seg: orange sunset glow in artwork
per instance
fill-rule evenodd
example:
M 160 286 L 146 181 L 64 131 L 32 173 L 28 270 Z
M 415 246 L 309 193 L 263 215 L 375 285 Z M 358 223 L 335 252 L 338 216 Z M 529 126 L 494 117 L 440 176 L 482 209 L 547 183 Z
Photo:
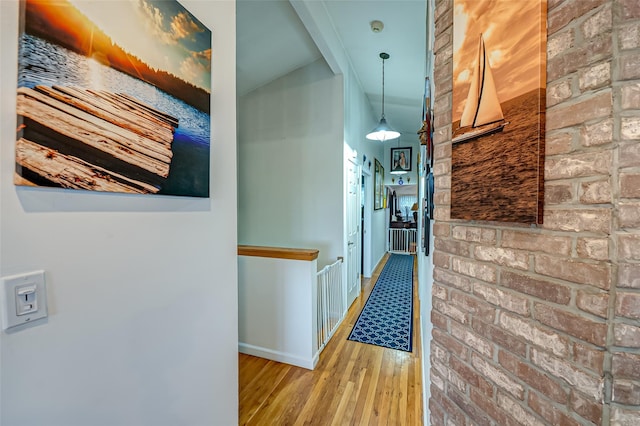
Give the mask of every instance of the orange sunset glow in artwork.
M 545 65 L 542 53 L 541 21 L 540 16 L 541 3 L 537 1 L 500 0 L 491 2 L 456 0 L 454 4 L 454 22 L 453 49 L 454 60 L 453 79 L 453 122 L 460 119 L 472 76 L 472 69 L 477 60 L 479 34 L 483 35 L 500 102 L 504 102 L 536 89 L 545 88 L 545 82 L 541 72 Z

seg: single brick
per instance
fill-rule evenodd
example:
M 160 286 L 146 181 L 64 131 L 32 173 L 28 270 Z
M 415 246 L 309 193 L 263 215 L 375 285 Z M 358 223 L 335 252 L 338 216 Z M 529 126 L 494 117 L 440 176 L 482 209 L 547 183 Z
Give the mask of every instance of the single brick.
M 574 47 L 574 41 L 575 37 L 572 28 L 566 31 L 561 33 L 557 33 L 547 39 L 547 59 L 549 60 L 555 57 L 565 51 L 570 49 Z
M 611 420 L 610 424 L 614 426 L 637 426 L 640 413 L 637 409 L 627 409 L 613 406 L 611 410 Z
M 610 118 L 591 124 L 585 124 L 581 129 L 580 135 L 581 139 L 581 145 L 588 147 L 591 146 L 596 146 L 611 143 L 613 139 L 613 120 Z
M 449 236 L 449 232 L 451 228 L 448 223 L 437 222 L 439 223 L 433 223 L 433 235 L 437 237 L 447 237 Z
M 606 180 L 590 181 L 581 183 L 580 192 L 580 202 L 584 204 L 607 204 L 612 202 L 611 185 L 608 179 Z
M 468 321 L 466 313 L 458 309 L 444 301 L 437 299 L 433 299 L 433 308 L 444 315 L 463 324 L 467 323 Z
M 620 167 L 633 167 L 640 166 L 640 144 L 635 142 L 629 143 L 620 143 L 619 163 Z
M 603 90 L 597 94 L 582 96 L 572 103 L 568 105 L 562 104 L 549 109 L 546 116 L 546 127 L 547 131 L 569 127 L 599 118 L 605 118 L 610 116 L 612 111 L 612 96 L 610 90 Z
M 601 424 L 602 416 L 602 405 L 601 401 L 595 401 L 591 398 L 586 397 L 580 393 L 573 390 L 570 393 L 570 408 L 579 415 L 595 424 Z
M 572 94 L 571 81 L 568 79 L 551 84 L 547 87 L 546 96 L 546 103 L 547 107 L 551 107 L 571 98 Z
M 640 377 L 640 354 L 619 352 L 613 354 L 612 363 L 612 373 L 615 378 L 619 379 L 626 378 L 636 380 Z
M 577 238 L 576 251 L 579 257 L 587 259 L 602 260 L 609 260 L 609 240 L 604 238 Z
M 622 117 L 621 120 L 621 132 L 620 130 L 622 140 L 640 140 L 640 119 L 636 117 Z
M 608 293 L 601 292 L 599 293 L 594 293 L 581 290 L 577 292 L 576 302 L 576 306 L 581 310 L 598 316 L 603 318 L 607 318 L 608 303 L 609 297 Z
M 630 54 L 621 55 L 617 57 L 619 73 L 620 80 L 631 80 L 640 78 L 640 54 L 636 53 L 628 53 Z
M 606 4 L 593 15 L 586 19 L 582 26 L 582 32 L 586 38 L 591 38 L 597 35 L 605 33 L 611 30 L 612 24 L 612 13 L 610 4 Z
M 574 361 L 599 375 L 603 375 L 604 364 L 603 366 L 605 353 L 604 349 L 596 349 L 589 345 L 576 342 L 573 345 L 573 357 Z
M 600 63 L 579 71 L 579 76 L 578 80 L 580 89 L 584 91 L 597 89 L 609 85 L 611 82 L 611 66 L 609 62 Z
M 618 403 L 628 405 L 633 405 L 637 406 L 640 405 L 640 382 L 628 380 L 619 380 L 614 378 L 612 394 L 612 401 Z
M 627 25 L 621 27 L 618 32 L 618 38 L 619 42 L 620 50 L 628 50 L 635 49 L 640 47 L 640 26 L 636 23 Z
M 571 301 L 571 290 L 569 287 L 536 277 L 516 273 L 504 270 L 501 274 L 501 285 L 526 294 L 554 303 L 566 305 Z
M 566 155 L 556 159 L 555 157 L 547 160 L 545 166 L 545 179 L 549 180 L 601 175 L 609 175 L 612 163 L 612 156 L 610 151 L 602 151 L 595 153 L 586 153 L 582 154 Z
M 469 257 L 470 252 L 470 248 L 468 243 L 464 242 L 448 240 L 440 238 L 436 238 L 434 242 L 435 248 L 440 251 L 456 255 L 465 257 Z
M 496 283 L 497 275 L 496 267 L 489 265 L 480 264 L 470 260 L 465 260 L 458 258 L 452 258 L 452 270 L 459 273 L 491 283 Z
M 625 288 L 640 288 L 640 265 L 636 264 L 620 263 L 618 269 L 618 287 Z
M 525 270 L 529 269 L 529 254 L 525 252 L 515 250 L 496 247 L 482 246 L 476 246 L 474 250 L 474 255 L 475 259 L 513 268 Z
M 620 196 L 627 198 L 640 198 L 640 174 L 632 173 L 624 173 L 620 175 Z
M 621 292 L 619 291 L 616 296 L 616 315 L 627 318 L 636 319 L 640 319 L 640 293 L 633 293 Z
M 473 283 L 473 293 L 490 303 L 521 315 L 529 316 L 529 302 L 527 298 L 503 291 L 495 287 L 490 286 L 477 282 Z
M 441 191 L 434 193 L 434 204 L 437 205 L 450 205 L 451 201 L 451 196 L 450 192 Z
M 435 283 L 434 283 L 432 287 L 432 294 L 434 298 L 438 298 L 443 300 L 447 300 L 448 296 L 448 292 L 447 288 L 442 286 Z
M 503 329 L 512 334 L 520 337 L 533 344 L 550 351 L 559 356 L 567 356 L 568 352 L 568 339 L 551 330 L 544 329 L 530 322 L 516 316 L 502 312 L 499 319 L 499 324 Z
M 595 345 L 604 347 L 606 340 L 607 325 L 603 322 L 599 322 L 559 309 L 553 307 L 542 303 L 535 303 L 534 317 L 544 324 Z
M 573 282 L 580 284 L 588 284 L 603 289 L 609 289 L 611 282 L 611 269 L 609 263 L 588 263 L 576 260 L 550 256 L 546 255 L 535 255 L 535 271 L 540 274 Z
M 447 285 L 461 290 L 467 292 L 471 292 L 471 282 L 469 278 L 441 269 L 434 269 L 434 280 L 437 282 L 442 283 Z
M 555 204 L 562 204 L 571 201 L 574 197 L 574 188 L 571 183 L 567 183 L 547 182 L 544 189 L 544 205 Z
M 640 260 L 640 235 L 636 234 L 628 234 L 624 235 L 618 235 L 618 258 L 621 260 Z
M 634 82 L 630 82 L 621 88 L 622 92 L 621 105 L 623 109 L 640 109 L 640 83 Z M 640 33 L 640 26 L 635 26 L 638 30 L 639 35 Z
M 571 237 L 554 236 L 526 231 L 503 230 L 502 234 L 501 243 L 502 247 L 512 248 L 530 251 L 540 251 L 552 254 L 569 255 L 571 248 Z
M 623 20 L 640 19 L 640 3 L 636 0 L 618 0 L 621 10 L 621 16 Z
M 446 331 L 448 328 L 448 317 L 447 317 L 432 309 L 431 312 L 431 323 L 432 323 L 434 327 L 439 328 Z
M 569 209 L 550 208 L 545 210 L 543 227 L 546 229 L 562 231 L 583 232 L 591 232 L 609 234 L 611 229 L 611 210 L 607 208 Z
M 640 228 L 640 202 L 633 203 L 629 202 L 630 203 L 621 202 L 618 206 L 618 215 L 619 223 L 621 228 Z
M 565 132 L 553 132 L 555 133 L 546 135 L 545 144 L 545 155 L 548 156 L 570 153 L 572 150 L 573 137 L 571 133 Z
M 614 326 L 614 344 L 617 346 L 621 346 L 631 348 L 640 348 L 640 327 L 628 324 L 622 323 L 615 323 Z
M 433 262 L 435 267 L 441 267 L 439 268 L 449 269 L 449 265 L 451 256 L 438 251 L 433 252 Z

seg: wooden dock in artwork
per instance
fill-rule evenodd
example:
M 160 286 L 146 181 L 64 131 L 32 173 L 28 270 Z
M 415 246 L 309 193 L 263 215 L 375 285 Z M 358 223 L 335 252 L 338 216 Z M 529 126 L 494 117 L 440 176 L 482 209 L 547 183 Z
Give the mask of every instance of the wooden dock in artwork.
M 16 185 L 51 186 L 112 192 L 157 193 L 168 176 L 172 159 L 172 143 L 175 130 L 179 124 L 178 119 L 158 110 L 131 96 L 96 90 L 57 86 L 37 86 L 33 89 L 22 87 L 17 92 L 18 135 L 16 145 Z

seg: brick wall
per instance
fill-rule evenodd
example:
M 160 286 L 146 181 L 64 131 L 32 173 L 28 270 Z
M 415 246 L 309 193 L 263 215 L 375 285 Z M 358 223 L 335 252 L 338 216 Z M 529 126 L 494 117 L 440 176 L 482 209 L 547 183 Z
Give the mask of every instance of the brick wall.
M 452 55 L 452 0 L 437 0 L 435 14 L 435 159 L 435 236 L 431 358 L 431 420 L 433 425 L 640 425 L 640 2 L 636 0 L 548 0 L 547 93 L 544 224 L 536 227 L 488 222 L 467 222 L 450 219 Z

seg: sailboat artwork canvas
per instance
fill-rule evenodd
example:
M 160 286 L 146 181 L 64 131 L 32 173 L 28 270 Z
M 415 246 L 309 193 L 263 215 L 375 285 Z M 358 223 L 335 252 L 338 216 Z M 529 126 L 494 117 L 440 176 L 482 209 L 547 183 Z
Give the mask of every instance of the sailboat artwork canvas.
M 451 218 L 458 219 L 511 222 L 537 224 L 542 223 L 546 78 L 546 0 L 531 0 L 524 2 L 508 0 L 481 1 L 473 0 L 454 0 L 453 51 L 452 141 Z
M 19 186 L 47 187 L 119 193 L 209 197 L 210 173 L 211 31 L 177 1 L 140 0 L 136 1 L 21 0 L 18 57 L 16 160 L 14 183 Z

